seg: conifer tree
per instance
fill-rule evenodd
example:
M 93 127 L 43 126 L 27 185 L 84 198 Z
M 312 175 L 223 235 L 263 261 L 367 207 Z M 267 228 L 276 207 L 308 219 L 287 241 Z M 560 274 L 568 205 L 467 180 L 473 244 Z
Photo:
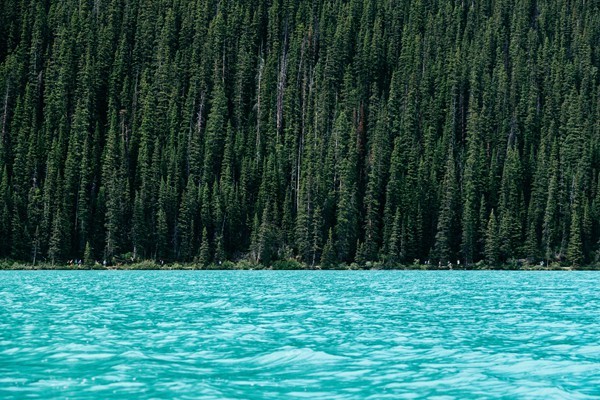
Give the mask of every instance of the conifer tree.
M 328 237 L 327 241 L 324 245 L 320 263 L 321 267 L 326 269 L 334 267 L 337 265 L 337 258 L 336 253 L 334 248 L 333 237 L 333 233 L 332 229 L 329 229 Z
M 456 213 L 458 190 L 457 186 L 455 166 L 453 152 L 451 147 L 448 152 L 448 157 L 443 181 L 439 217 L 434 250 L 436 259 L 442 262 L 451 262 L 455 260 L 455 248 L 454 244 L 456 240 L 456 225 L 457 217 Z
M 208 234 L 206 227 L 202 231 L 201 244 L 199 250 L 198 258 L 198 262 L 200 265 L 205 267 L 209 265 L 211 261 L 211 249 L 209 241 Z
M 486 262 L 490 265 L 495 265 L 498 263 L 500 254 L 500 241 L 497 221 L 495 215 L 493 208 L 488 219 L 485 246 L 485 254 Z
M 195 186 L 193 175 L 188 180 L 187 186 L 182 196 L 181 206 L 180 206 L 178 223 L 179 245 L 179 257 L 183 260 L 190 260 L 196 252 L 195 243 L 196 236 L 195 234 L 196 224 L 195 211 L 198 207 L 197 200 L 197 190 Z
M 338 117 L 336 121 L 336 128 L 341 132 L 347 132 L 348 136 L 347 143 L 347 148 L 344 160 L 342 162 L 342 174 L 340 178 L 340 186 L 338 200 L 335 232 L 337 239 L 337 246 L 338 256 L 341 261 L 350 261 L 355 251 L 355 246 L 357 238 L 358 222 L 357 175 L 356 177 L 357 159 L 356 138 L 352 128 L 349 126 L 346 114 L 342 112 Z
M 83 259 L 86 266 L 91 266 L 95 263 L 94 262 L 93 252 L 89 241 L 87 241 L 85 246 L 84 255 Z

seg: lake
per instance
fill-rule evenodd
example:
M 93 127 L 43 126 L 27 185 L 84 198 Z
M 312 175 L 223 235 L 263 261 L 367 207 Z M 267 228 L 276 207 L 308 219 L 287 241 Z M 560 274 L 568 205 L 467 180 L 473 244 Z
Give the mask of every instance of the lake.
M 530 399 L 567 398 L 600 398 L 600 272 L 401 271 L 0 271 L 0 399 L 43 398 L 169 398 L 192 399 L 255 398 L 360 399 L 431 398 L 458 399 L 494 397 Z

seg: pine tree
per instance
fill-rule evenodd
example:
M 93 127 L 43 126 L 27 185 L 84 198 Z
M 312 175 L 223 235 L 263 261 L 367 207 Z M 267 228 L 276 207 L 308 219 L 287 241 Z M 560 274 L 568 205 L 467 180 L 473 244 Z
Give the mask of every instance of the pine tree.
M 338 263 L 333 241 L 333 230 L 329 228 L 328 239 L 323 248 L 323 250 L 320 263 L 322 268 L 328 269 L 336 266 Z
M 5 257 L 9 256 L 11 239 L 10 238 L 11 228 L 10 198 L 11 198 L 8 180 L 8 173 L 6 167 L 3 168 L 2 178 L 0 181 L 0 237 L 5 238 L 0 241 L 0 257 Z
M 211 249 L 208 237 L 208 233 L 206 227 L 204 227 L 202 233 L 201 244 L 199 250 L 198 258 L 198 262 L 200 265 L 205 267 L 209 265 L 211 261 Z
M 263 211 L 261 222 L 258 231 L 257 246 L 258 262 L 266 266 L 271 265 L 272 261 L 276 260 L 279 246 L 278 245 L 278 239 L 276 229 L 273 225 L 272 219 L 272 207 L 269 203 Z
M 401 240 L 403 228 L 401 217 L 400 209 L 397 207 L 395 214 L 387 247 L 388 251 L 387 259 L 386 260 L 389 265 L 393 266 L 401 261 L 403 257 L 402 257 L 400 240 Z
M 214 258 L 216 263 L 220 265 L 222 264 L 222 262 L 227 260 L 226 252 L 225 252 L 223 235 L 221 234 L 217 237 L 216 241 L 215 250 L 215 254 Z
M 157 223 L 156 230 L 156 259 L 163 260 L 169 258 L 168 255 L 168 238 L 169 234 L 167 216 L 165 211 L 162 207 L 158 210 L 156 219 Z
M 434 251 L 437 259 L 443 263 L 455 261 L 456 222 L 458 217 L 456 213 L 458 189 L 457 186 L 455 166 L 452 147 L 450 148 L 443 183 L 441 190 L 443 191 L 437 228 Z
M 357 238 L 358 222 L 357 175 L 356 177 L 357 160 L 356 139 L 354 132 L 347 123 L 347 117 L 345 113 L 341 113 L 336 120 L 336 127 L 341 132 L 348 132 L 348 148 L 344 159 L 342 162 L 342 174 L 340 178 L 340 187 L 339 191 L 336 220 L 335 235 L 337 239 L 336 247 L 338 252 L 338 256 L 341 261 L 350 261 L 355 251 L 355 246 Z
M 93 265 L 95 261 L 94 258 L 92 248 L 89 241 L 87 241 L 85 246 L 84 257 L 83 256 L 84 262 L 84 264 L 89 267 Z
M 581 204 L 579 187 L 578 182 L 578 178 L 576 175 L 573 179 L 572 195 L 573 199 L 571 207 L 571 214 L 570 233 L 567 254 L 567 258 L 573 267 L 579 267 L 583 261 L 583 246 L 582 233 Z
M 570 234 L 567 257 L 573 267 L 577 267 L 580 266 L 583 260 L 583 248 L 581 230 L 581 223 L 578 209 L 574 209 L 572 212 L 572 217 L 571 221 Z
M 203 182 L 211 182 L 215 176 L 219 173 L 221 165 L 220 164 L 224 146 L 227 129 L 227 100 L 225 96 L 224 89 L 220 81 L 218 82 L 213 90 L 213 98 L 211 102 L 211 110 L 208 117 L 207 122 L 205 142 L 205 149 L 203 173 Z
M 474 96 L 471 96 L 469 105 L 470 111 L 467 128 L 469 136 L 467 146 L 467 157 L 466 164 L 464 169 L 462 197 L 463 208 L 462 215 L 462 237 L 461 250 L 466 266 L 474 261 L 479 257 L 477 244 L 478 222 L 478 207 L 480 204 L 480 179 L 479 174 L 481 174 L 483 166 L 480 155 L 479 118 L 476 108 Z
M 60 207 L 57 214 L 54 218 L 49 244 L 48 256 L 50 259 L 53 265 L 58 261 L 65 257 L 64 229 L 64 216 L 61 208 Z
M 505 260 L 509 258 L 516 258 L 520 253 L 520 246 L 522 242 L 522 207 L 521 209 L 522 198 L 520 193 L 522 172 L 520 168 L 519 155 L 517 150 L 511 147 L 507 153 L 507 158 L 504 165 L 501 190 L 501 199 L 499 207 L 500 211 L 499 225 L 500 233 L 502 258 Z
M 188 181 L 186 188 L 183 194 L 179 211 L 178 227 L 179 241 L 179 257 L 183 260 L 190 260 L 195 255 L 195 248 L 196 236 L 195 232 L 196 228 L 196 220 L 195 213 L 198 208 L 197 199 L 197 189 L 192 175 Z
M 555 141 L 552 146 L 551 161 L 549 173 L 550 178 L 549 183 L 543 222 L 543 242 L 546 261 L 553 259 L 557 249 L 556 248 L 559 237 L 560 227 L 558 220 L 559 214 L 559 210 L 560 206 L 558 202 L 560 194 L 559 167 L 558 145 Z
M 493 208 L 488 219 L 485 246 L 485 256 L 487 264 L 492 266 L 497 265 L 499 260 L 500 250 L 500 242 L 498 226 Z
M 105 252 L 104 258 L 110 259 L 126 249 L 126 235 L 127 229 L 126 216 L 128 212 L 128 207 L 127 203 L 129 195 L 128 184 L 126 177 L 126 163 L 127 159 L 124 146 L 126 132 L 123 120 L 124 116 L 122 112 L 121 117 L 121 134 L 118 133 L 118 123 L 116 113 L 112 112 L 111 117 L 110 126 L 108 132 L 107 142 L 104 151 L 102 170 L 102 185 L 106 198 L 106 208 L 105 227 L 106 231 Z

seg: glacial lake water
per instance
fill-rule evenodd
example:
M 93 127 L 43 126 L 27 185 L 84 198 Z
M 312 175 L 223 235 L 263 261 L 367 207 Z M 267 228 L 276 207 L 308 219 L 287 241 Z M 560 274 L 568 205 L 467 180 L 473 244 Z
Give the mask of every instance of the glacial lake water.
M 600 398 L 600 272 L 395 271 L 121 271 L 8 271 L 0 273 L 0 399 L 56 398 L 99 399 L 151 398 L 208 399 L 292 399 L 474 398 L 573 399 Z

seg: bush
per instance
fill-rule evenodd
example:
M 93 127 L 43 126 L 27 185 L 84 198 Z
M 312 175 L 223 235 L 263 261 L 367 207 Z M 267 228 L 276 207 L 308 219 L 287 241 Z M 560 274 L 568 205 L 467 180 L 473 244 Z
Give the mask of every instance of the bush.
M 273 270 L 295 270 L 304 269 L 303 265 L 301 264 L 297 261 L 292 259 L 287 259 L 289 260 L 280 260 L 273 262 L 271 266 Z
M 240 270 L 249 270 L 264 269 L 264 266 L 255 262 L 254 262 L 250 260 L 244 259 L 242 260 L 241 260 L 236 263 L 234 268 Z
M 135 270 L 155 270 L 160 269 L 160 266 L 152 260 L 143 260 L 130 264 L 127 268 Z

